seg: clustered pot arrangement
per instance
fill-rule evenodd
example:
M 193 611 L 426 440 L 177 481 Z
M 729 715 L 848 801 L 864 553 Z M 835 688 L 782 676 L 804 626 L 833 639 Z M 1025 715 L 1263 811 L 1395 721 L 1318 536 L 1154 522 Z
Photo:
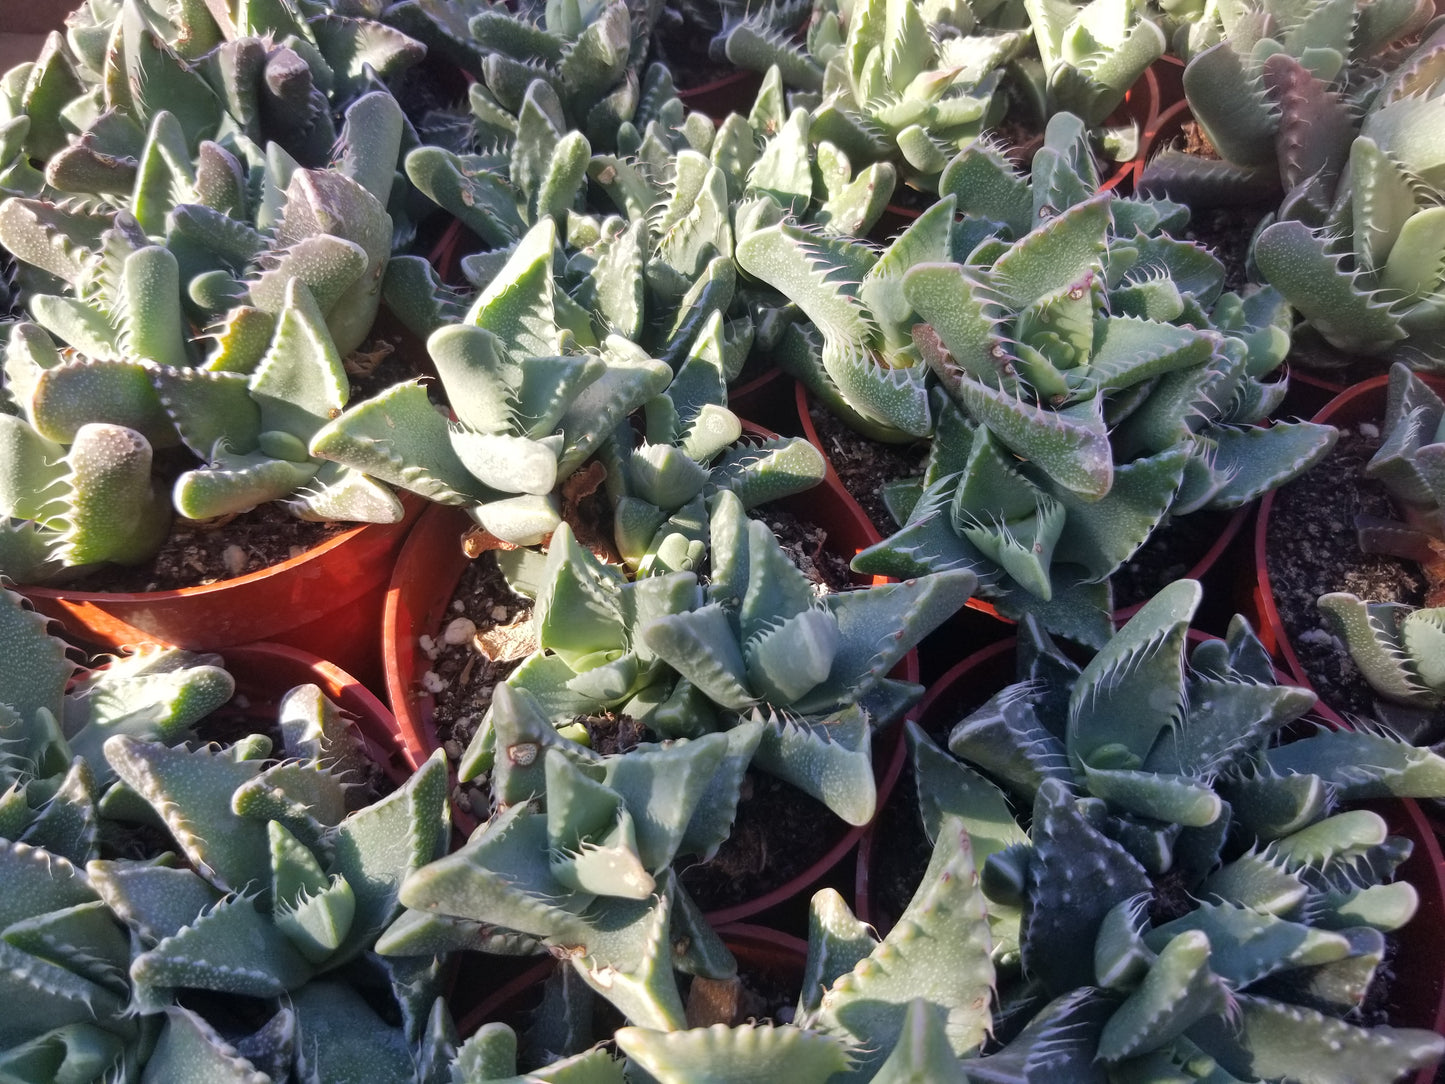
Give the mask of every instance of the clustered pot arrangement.
M 1413 800 L 1445 797 L 1442 737 L 1445 403 L 1419 371 L 1439 367 L 1441 29 L 1422 2 L 1223 5 L 1017 2 L 523 0 L 85 0 L 33 61 L 0 76 L 0 576 L 0 706 L 0 945 L 17 1015 L 0 1026 L 0 1074 L 15 1080 L 804 1080 L 1391 1081 L 1429 1073 L 1445 1052 L 1442 860 Z M 1361 476 L 1382 493 L 1352 521 L 1361 549 L 1419 566 L 1418 596 L 1365 599 L 1349 580 L 1319 587 L 1318 611 L 1382 701 L 1338 716 L 1292 673 L 1288 633 L 1208 625 L 1200 584 L 1163 574 L 1126 610 L 1115 580 L 1176 538 L 1212 531 L 1339 463 L 1335 427 L 1283 417 L 1291 372 L 1349 357 L 1391 373 Z M 939 673 L 1016 626 L 1018 683 L 961 708 Z M 709 900 L 758 822 L 763 867 L 799 851 L 801 875 L 736 903 Z M 1187 107 L 1221 157 L 1137 157 L 1140 136 Z M 855 912 L 836 890 L 892 846 L 908 890 L 882 911 L 866 888 Z M 1198 240 L 1203 208 L 1254 206 L 1231 261 Z M 1206 581 L 1213 612 L 1265 590 L 1219 569 Z M 831 444 L 882 464 L 867 478 L 832 469 Z M 825 440 L 789 413 L 797 398 L 836 419 Z M 904 772 L 903 817 L 876 817 Z M 726 926 L 744 915 L 789 933 Z

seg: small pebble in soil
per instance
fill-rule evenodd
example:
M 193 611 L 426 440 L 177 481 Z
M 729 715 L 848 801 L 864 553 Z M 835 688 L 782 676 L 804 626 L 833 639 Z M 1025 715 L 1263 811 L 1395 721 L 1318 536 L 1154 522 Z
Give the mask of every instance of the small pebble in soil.
M 476 633 L 476 624 L 466 616 L 454 618 L 446 627 L 443 634 L 443 641 L 448 645 L 455 645 L 467 643 Z
M 222 554 L 222 559 L 228 573 L 232 576 L 239 576 L 245 571 L 248 559 L 246 552 L 242 546 L 233 543 L 225 547 Z

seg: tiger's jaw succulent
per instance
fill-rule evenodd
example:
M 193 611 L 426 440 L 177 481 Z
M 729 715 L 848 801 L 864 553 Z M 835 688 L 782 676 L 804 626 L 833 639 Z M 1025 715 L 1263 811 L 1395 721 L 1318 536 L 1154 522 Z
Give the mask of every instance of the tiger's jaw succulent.
M 106 665 L 83 671 L 66 656 L 67 644 L 48 633 L 48 619 L 32 611 L 19 595 L 0 588 L 0 617 L 4 646 L 0 662 L 0 783 L 10 790 L 0 804 L 0 837 L 42 847 L 80 864 L 96 855 L 96 804 L 115 779 L 100 749 L 110 735 L 122 734 L 174 744 L 193 737 L 192 726 L 231 698 L 235 684 L 216 656 L 156 648 L 110 659 Z
M 565 110 L 567 124 L 598 146 L 610 148 L 620 123 L 630 120 L 638 107 L 640 74 L 647 55 L 649 38 L 661 4 L 630 4 L 623 0 L 529 0 L 514 7 L 490 0 L 471 0 L 453 5 L 414 0 L 397 4 L 385 18 L 436 44 L 480 80 L 469 92 L 477 108 L 492 116 L 519 115 L 530 84 L 539 77 L 552 87 Z
M 1184 86 L 1193 114 L 1219 153 L 1212 161 L 1167 150 L 1152 161 L 1141 179 L 1141 190 L 1201 206 L 1270 198 L 1286 192 L 1284 214 L 1296 217 L 1302 196 L 1321 212 L 1331 204 L 1330 192 L 1348 158 L 1350 141 L 1359 130 L 1359 119 L 1382 82 L 1382 73 L 1399 61 L 1393 46 L 1423 28 L 1432 9 L 1418 2 L 1362 4 L 1334 19 L 1326 17 L 1327 8 L 1271 2 L 1256 5 L 1224 4 L 1211 7 L 1189 29 Z
M 895 719 L 922 692 L 917 687 L 885 676 L 910 648 L 960 608 L 977 582 L 969 572 L 959 571 L 817 597 L 808 579 L 791 563 L 768 527 L 747 519 L 737 498 L 725 491 L 714 498 L 711 520 L 712 563 L 705 604 L 653 619 L 641 629 L 641 641 L 680 676 L 679 687 L 726 719 L 763 718 L 767 723 L 756 764 L 819 799 L 850 823 L 863 824 L 873 815 L 875 799 L 870 750 L 872 733 Z
M 1433 710 L 1445 703 L 1445 673 L 1441 669 L 1445 591 L 1445 402 L 1402 363 L 1391 366 L 1382 444 L 1363 472 L 1384 484 L 1403 520 L 1356 516 L 1359 545 L 1364 552 L 1387 553 L 1420 563 L 1426 582 L 1425 606 L 1418 609 L 1402 603 L 1370 603 L 1346 591 L 1323 595 L 1317 603 L 1345 644 L 1362 674 L 1379 696 L 1398 705 Z
M 741 269 L 791 298 L 808 317 L 811 325 L 796 323 L 788 327 L 775 351 L 775 363 L 798 378 L 851 426 L 879 440 L 907 441 L 931 435 L 934 423 L 927 386 L 928 370 L 910 334 L 917 317 L 903 290 L 903 277 L 913 265 L 947 259 L 955 201 L 947 195 L 903 232 L 881 256 L 869 243 L 845 237 L 829 237 L 786 221 L 752 232 L 738 243 L 735 257 Z
M 103 563 L 136 564 L 149 559 L 167 537 L 171 520 L 170 502 L 151 474 L 152 448 L 143 435 L 124 426 L 97 422 L 80 425 L 67 447 L 45 438 L 20 417 L 0 413 L 0 434 L 6 454 L 0 479 L 0 570 L 13 581 L 34 583 L 55 580 Z
M 607 491 L 613 503 L 614 540 L 625 563 L 639 575 L 698 569 L 702 565 L 708 540 L 706 499 L 723 489 L 737 495 L 745 509 L 799 492 L 821 482 L 827 466 L 821 454 L 804 439 L 776 437 L 738 443 L 743 424 L 726 406 L 726 365 L 722 315 L 714 312 L 665 391 L 644 403 L 645 428 L 639 443 L 629 420 L 621 422 L 599 457 L 607 472 Z
M 1200 597 L 1198 584 L 1182 580 L 1161 592 L 1082 669 L 1058 652 L 1030 618 L 1020 626 L 1019 679 L 957 725 L 947 740 L 960 765 L 912 731 L 923 819 L 931 835 L 948 815 L 960 817 L 974 841 L 1001 968 L 1001 1009 L 1050 1003 L 997 1058 L 1000 1069 L 1036 1053 L 1051 1014 L 1080 996 L 1095 1003 L 1073 1032 L 1079 1065 L 1101 1062 L 1112 1080 L 1153 1079 L 1168 1066 L 1207 1065 L 1263 1078 L 1393 1080 L 1441 1058 L 1445 1039 L 1428 1031 L 1358 1027 L 1342 1018 L 1360 1003 L 1383 954 L 1384 935 L 1411 917 L 1417 900 L 1412 886 L 1391 879 L 1409 849 L 1372 811 L 1336 812 L 1333 803 L 1389 794 L 1431 794 L 1445 785 L 1445 760 L 1378 733 L 1337 731 L 1276 745 L 1270 737 L 1313 704 L 1312 693 L 1274 685 L 1268 656 L 1242 619 L 1234 619 L 1227 638 L 1186 649 L 1186 628 Z M 1010 824 L 1009 799 L 991 778 L 1034 814 L 1027 837 Z M 1016 945 L 1021 974 L 1008 963 Z
M 231 11 L 220 5 L 197 4 L 169 10 L 146 2 L 81 4 L 68 25 L 55 68 L 47 76 L 37 115 L 47 120 L 45 137 L 33 137 L 30 155 L 45 167 L 46 181 L 59 191 L 110 194 L 126 191 L 143 171 L 141 146 L 158 113 L 169 109 L 181 121 L 189 147 L 216 136 L 219 125 L 228 144 L 248 143 L 262 149 L 272 141 L 306 167 L 325 167 L 337 143 L 335 117 L 356 99 L 420 61 L 425 52 L 421 44 L 363 14 L 342 14 L 331 5 L 304 5 L 288 0 Z
M 812 583 L 792 564 L 766 525 L 748 519 L 739 496 L 724 488 L 715 495 L 705 529 L 711 564 L 705 592 L 692 570 L 626 579 L 620 568 L 603 564 L 579 545 L 565 525 L 552 539 L 533 617 L 540 649 L 509 675 L 506 685 L 533 695 L 554 728 L 580 717 L 618 711 L 665 737 L 697 738 L 715 730 L 762 725 L 755 764 L 816 798 L 852 824 L 866 823 L 875 807 L 870 738 L 920 696 L 920 687 L 885 676 L 909 649 L 965 602 L 974 582 L 969 572 L 939 574 L 908 583 L 816 596 Z M 474 738 L 459 767 L 459 778 L 471 779 L 496 766 L 505 747 L 495 706 Z
M 615 336 L 597 344 L 583 313 L 556 281 L 553 270 L 556 224 L 545 217 L 520 242 L 490 285 L 475 300 L 464 322 L 435 330 L 427 344 L 457 421 L 450 423 L 429 403 L 425 389 L 415 382 L 400 384 L 337 417 L 312 437 L 310 452 L 445 503 L 464 505 L 485 531 L 506 543 L 531 546 L 550 536 L 561 523 L 557 489 L 634 409 L 666 387 L 672 372 L 665 363 L 648 358 L 636 345 Z
M 991 1003 L 996 971 L 989 952 L 989 924 L 967 833 L 959 818 L 949 818 L 942 826 L 922 880 L 900 922 L 881 941 L 869 926 L 856 919 L 835 889 L 822 889 L 810 902 L 808 954 L 797 1011 L 791 1024 L 761 1024 L 672 1031 L 635 1025 L 618 1030 L 615 1039 L 630 1060 L 667 1084 L 722 1084 L 730 1080 L 770 1078 L 784 1065 L 790 1078 L 809 1084 L 852 1080 L 949 1082 L 976 1079 L 1014 1079 L 981 1074 L 994 1066 L 975 1058 L 992 1029 Z M 1054 1064 L 1073 1042 L 1055 1042 Z
M 1438 31 L 1419 46 L 1375 94 L 1355 136 L 1343 149 L 1347 167 L 1338 185 L 1306 193 L 1289 207 L 1292 218 L 1269 225 L 1256 239 L 1252 254 L 1262 276 L 1284 294 L 1316 332 L 1344 351 L 1402 361 L 1419 370 L 1445 367 L 1445 327 L 1437 300 L 1442 280 L 1437 258 L 1444 219 L 1435 196 L 1445 184 L 1445 175 L 1437 158 L 1424 150 L 1426 134 L 1437 129 L 1445 110 L 1434 71 L 1445 48 L 1445 33 Z
M 1255 427 L 1277 404 L 1285 386 L 1264 381 L 1288 351 L 1290 312 L 1275 292 L 1222 293 L 1222 266 L 1210 253 L 1168 235 L 1183 210 L 1175 205 L 1093 193 L 1096 183 L 1081 122 L 1066 113 L 1052 119 L 1030 181 L 1015 175 L 996 151 L 972 147 L 951 164 L 942 181 L 965 219 L 950 232 L 951 262 L 917 263 L 902 278 L 904 303 L 929 323 L 913 327 L 914 342 L 934 378 L 935 431 L 920 488 L 903 483 L 892 491 L 903 531 L 855 558 L 859 571 L 905 576 L 939 568 L 973 568 L 985 594 L 1010 616 L 1036 611 L 1053 630 L 1097 645 L 1110 635 L 1108 578 L 1166 518 L 1206 507 L 1234 508 L 1312 465 L 1334 441 L 1334 430 L 1305 423 Z
M 247 510 L 268 500 L 285 500 L 296 515 L 306 519 L 397 522 L 404 512 L 390 490 L 347 466 L 312 459 L 307 446 L 322 426 L 342 411 L 349 396 L 349 382 L 339 354 L 310 289 L 299 279 L 288 280 L 285 301 L 268 348 L 249 374 L 226 368 L 227 351 L 223 345 L 213 369 L 154 368 L 150 374 L 162 403 L 185 444 L 208 464 L 203 468 L 184 472 L 176 481 L 173 495 L 176 511 L 190 519 L 202 519 Z
M 448 916 L 524 934 L 570 962 L 586 983 L 638 1024 L 670 1030 L 682 1026 L 683 1011 L 673 972 L 676 961 L 691 971 L 722 979 L 736 972 L 733 960 L 700 918 L 669 868 L 680 854 L 710 855 L 727 836 L 738 801 L 743 773 L 763 728 L 756 723 L 725 733 L 637 748 L 604 758 L 558 734 L 529 693 L 502 684 L 495 695 L 498 750 L 492 789 L 500 809 L 461 849 L 410 874 L 402 887 L 402 901 L 421 914 L 404 916 L 380 943 L 381 952 L 408 952 L 409 938 L 422 936 L 429 915 Z
M 591 315 L 591 336 L 622 335 L 676 369 L 699 344 L 699 336 L 713 313 L 722 314 L 724 373 L 733 381 L 755 343 L 767 351 L 785 325 L 786 298 L 739 283 L 733 257 L 735 237 L 791 213 L 828 233 L 865 232 L 882 212 L 893 186 L 894 169 L 886 162 L 855 170 L 846 155 L 825 140 L 812 150 L 809 115 L 802 108 L 788 109 L 777 73 L 769 74 L 748 117 L 733 114 L 718 126 L 699 113 L 686 113 L 661 65 L 649 67 L 635 117 L 619 129 L 616 153 L 593 153 L 583 134 L 568 128 L 555 92 L 542 80 L 533 81 L 515 121 L 478 111 L 473 117 L 497 145 L 470 155 L 435 147 L 420 148 L 407 156 L 407 171 L 421 189 L 497 250 L 463 258 L 460 268 L 476 288 L 486 288 L 521 234 L 551 215 L 564 244 L 560 275 L 566 293 Z M 416 257 L 395 260 L 386 287 L 389 305 L 418 334 L 431 334 L 469 304 L 462 292 L 443 286 L 430 268 Z
M 933 8 L 935 15 L 960 21 L 929 26 L 922 5 L 885 0 L 856 0 L 848 14 L 846 36 L 838 48 L 829 43 L 821 100 L 813 115 L 814 134 L 837 145 L 854 163 L 895 159 L 914 185 L 932 191 L 941 170 L 955 153 L 971 143 L 1001 111 L 1001 99 L 995 98 L 1005 64 L 1027 48 L 1028 36 L 1025 31 L 979 28 L 969 5 Z
M 270 740 L 252 737 L 224 751 L 185 749 L 194 724 L 230 698 L 235 684 L 213 657 L 157 648 L 80 674 L 42 619 L 9 591 L 0 594 L 1 669 L 0 871 L 8 887 L 0 912 L 4 965 L 0 988 L 17 1003 L 0 1024 L 0 1065 L 8 1078 L 25 1081 L 138 1079 L 142 1065 L 159 1078 L 178 1079 L 186 1065 L 215 1080 L 249 1062 L 279 1081 L 317 1057 L 342 1079 L 343 1046 L 398 1080 L 408 1070 L 438 978 L 433 960 L 396 962 L 382 973 L 366 953 L 396 912 L 395 889 L 407 872 L 444 852 L 447 833 L 445 768 L 437 757 L 395 794 L 348 815 L 361 789 L 316 758 L 340 768 L 354 759 L 350 736 L 335 726 L 337 711 L 314 686 L 297 687 L 281 699 L 285 761 L 266 761 Z M 232 1020 L 216 1020 L 226 1039 L 197 1013 L 174 1001 L 181 989 L 209 991 L 210 1013 L 230 994 L 247 997 L 247 1016 L 267 998 L 284 996 L 289 1004 L 260 1032 L 238 1041 Z M 390 988 L 407 1027 L 390 1027 L 368 1009 L 358 1013 L 351 988 L 315 976 L 342 968 Z M 178 850 L 135 858 L 141 837 L 120 822 L 150 821 L 172 830 Z
M 1432 710 L 1445 706 L 1445 671 L 1441 665 L 1445 649 L 1445 606 L 1415 608 L 1403 603 L 1369 603 L 1350 592 L 1334 592 L 1321 596 L 1317 604 L 1341 638 L 1359 670 L 1377 694 L 1387 700 L 1404 706 Z
M 105 756 L 135 798 L 143 799 L 171 832 L 181 859 L 92 861 L 85 872 L 97 895 L 124 922 L 135 949 L 128 970 L 132 1010 L 163 1023 L 150 1071 L 174 1074 L 182 1063 L 223 1066 L 228 1060 L 270 1058 L 278 1080 L 318 1063 L 338 1074 L 408 1072 L 437 988 L 439 969 L 431 959 L 379 966 L 369 950 L 400 910 L 396 894 L 405 876 L 445 852 L 448 833 L 445 764 L 439 755 L 428 761 L 400 790 L 348 815 L 344 780 L 312 761 L 269 762 L 270 740 L 255 735 L 227 749 L 180 750 L 119 735 L 105 742 Z M 211 1013 L 231 997 L 284 1000 L 278 1015 L 256 1035 L 230 1047 L 200 1014 L 176 1001 L 183 991 L 207 991 Z M 340 976 L 343 967 L 390 994 L 401 1014 L 402 1028 L 386 1024 Z
M 1445 602 L 1445 401 L 1400 362 L 1391 366 L 1381 446 L 1363 470 L 1365 475 L 1383 484 L 1396 505 L 1399 519 L 1357 516 L 1355 523 L 1358 541 L 1362 552 L 1389 554 L 1419 563 L 1426 579 L 1426 606 L 1434 606 Z
M 1133 0 L 1091 0 L 1083 5 L 1046 0 L 1024 0 L 1037 49 L 1046 103 L 1046 116 L 1065 111 L 1077 115 L 1091 128 L 1098 127 L 1123 101 L 1126 93 L 1165 50 L 1165 36 L 1153 19 L 1143 17 Z

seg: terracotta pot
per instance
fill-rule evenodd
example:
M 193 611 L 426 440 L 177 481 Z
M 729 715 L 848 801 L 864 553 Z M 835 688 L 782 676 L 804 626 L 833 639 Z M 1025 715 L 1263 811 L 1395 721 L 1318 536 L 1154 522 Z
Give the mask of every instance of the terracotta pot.
M 1384 1006 L 1395 1026 L 1419 1027 L 1441 1032 L 1445 1027 L 1445 854 L 1418 802 L 1408 799 L 1359 802 L 1356 806 L 1374 810 L 1386 820 L 1390 833 L 1411 840 L 1412 854 L 1400 867 L 1398 879 L 1410 881 L 1419 894 L 1419 910 L 1406 929 L 1409 950 L 1396 954 Z M 993 644 L 963 659 L 934 684 L 911 716 L 936 737 L 956 720 L 963 706 L 979 704 L 1013 680 L 1014 639 Z M 860 846 L 855 905 L 857 915 L 885 935 L 898 916 L 882 912 L 871 875 L 878 855 L 902 843 L 896 835 L 882 836 L 885 812 L 881 812 Z M 1311 715 L 1329 727 L 1346 725 L 1324 705 L 1317 704 Z M 1421 1071 L 1411 1084 L 1429 1084 L 1434 1078 L 1434 1069 Z M 1188 634 L 1191 645 L 1212 638 L 1192 628 Z M 892 789 L 893 802 L 901 801 L 904 791 Z M 1289 684 L 1288 676 L 1276 670 L 1276 680 Z M 898 766 L 901 773 L 907 759 L 905 750 Z
M 1156 102 L 1156 116 L 1160 115 L 1184 98 L 1183 81 L 1184 60 L 1171 54 L 1166 54 L 1154 62 L 1150 69 L 1155 78 Z
M 738 70 L 721 77 L 696 86 L 678 89 L 678 96 L 688 111 L 701 112 L 716 121 L 721 121 L 734 112 L 746 116 L 752 107 L 762 82 L 762 74 L 749 70 Z
M 1298 366 L 1289 368 L 1289 388 L 1281 407 L 1280 414 L 1293 414 L 1303 416 L 1311 416 L 1323 409 L 1331 400 L 1340 395 L 1352 385 L 1346 380 L 1321 374 Z
M 456 286 L 464 282 L 460 267 L 460 261 L 463 256 L 476 251 L 480 243 L 474 234 L 459 219 L 452 219 L 427 255 L 427 259 L 445 283 Z
M 1187 99 L 1182 96 L 1182 66 L 1179 71 L 1180 84 L 1179 95 L 1169 104 L 1160 108 L 1144 131 L 1134 184 L 1136 188 L 1144 168 L 1150 159 L 1170 142 L 1181 137 L 1183 125 L 1193 120 Z
M 1146 133 L 1158 111 L 1158 90 L 1154 68 L 1149 68 L 1126 94 L 1124 102 L 1105 120 L 1107 125 L 1120 125 L 1133 120 L 1140 132 L 1140 152 L 1126 162 L 1100 163 L 1104 170 L 1099 190 L 1111 190 L 1124 197 L 1132 192 L 1137 171 L 1142 167 L 1142 156 L 1146 143 Z M 884 242 L 906 229 L 936 197 L 920 192 L 917 198 L 928 202 L 921 206 L 890 203 L 869 236 L 876 241 Z M 1034 154 L 1042 144 L 1042 134 L 1018 148 L 1015 157 L 1020 169 L 1028 170 Z
M 1268 569 L 1269 534 L 1277 491 L 1265 495 L 1260 506 L 1253 539 L 1255 580 L 1249 602 L 1251 606 L 1249 615 L 1267 649 L 1282 662 L 1292 681 L 1306 687 L 1312 687 L 1279 614 Z M 1318 423 L 1352 428 L 1363 422 L 1381 423 L 1385 411 L 1388 376 L 1379 376 L 1355 385 L 1333 398 L 1311 419 Z M 1418 373 L 1439 394 L 1445 395 L 1445 377 Z
M 403 739 L 414 762 L 420 763 L 438 747 L 434 696 L 423 687 L 422 680 L 432 662 L 419 645 L 421 635 L 438 636 L 449 611 L 450 601 L 470 561 L 462 552 L 458 539 L 473 521 L 458 508 L 434 505 L 422 516 L 396 563 L 382 624 L 385 685 Z M 841 552 L 849 557 L 878 539 L 866 516 L 833 476 L 818 487 L 776 502 L 776 506 L 822 528 Z M 795 901 L 803 889 L 820 881 L 853 852 L 865 829 L 836 822 L 837 832 L 817 859 L 790 881 L 751 900 L 708 913 L 714 923 L 735 922 Z M 879 805 L 884 801 L 883 780 L 902 739 L 902 726 L 893 726 L 877 735 L 874 741 L 875 774 L 879 779 Z M 909 652 L 893 675 L 916 683 L 919 674 L 917 652 Z M 454 809 L 454 824 L 466 834 L 479 823 L 472 813 Z M 871 578 L 854 576 L 859 585 L 874 582 Z
M 404 784 L 416 768 L 401 738 L 395 718 L 386 705 L 353 676 L 332 663 L 297 648 L 283 644 L 261 642 L 226 648 L 221 651 L 225 667 L 236 680 L 237 699 L 244 697 L 247 712 L 265 718 L 274 718 L 274 708 L 286 691 L 300 684 L 314 684 L 349 716 L 349 725 L 357 732 L 365 752 L 396 787 Z
M 398 524 L 361 524 L 322 543 L 302 555 L 249 574 L 203 586 L 151 592 L 103 592 L 32 586 L 17 587 L 41 612 L 60 621 L 71 636 L 91 646 L 110 648 L 154 642 L 196 650 L 220 650 L 259 640 L 296 646 L 332 662 L 379 689 L 381 670 L 376 632 L 391 570 L 407 534 L 425 506 L 422 499 L 402 493 L 405 516 Z

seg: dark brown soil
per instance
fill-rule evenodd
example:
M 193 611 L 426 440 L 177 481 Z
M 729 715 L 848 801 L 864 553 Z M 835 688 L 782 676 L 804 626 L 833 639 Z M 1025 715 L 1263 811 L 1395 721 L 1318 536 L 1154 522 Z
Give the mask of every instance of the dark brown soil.
M 1146 542 L 1112 577 L 1115 608 L 1124 608 L 1147 600 L 1167 585 L 1190 574 L 1218 539 L 1231 518 L 1231 513 L 1201 511 L 1171 520 L 1168 524 L 1155 530 Z
M 887 537 L 897 532 L 899 528 L 888 511 L 883 499 L 883 487 L 894 480 L 921 474 L 928 447 L 926 441 L 908 445 L 885 443 L 870 439 L 854 431 L 824 407 L 809 400 L 809 414 L 824 452 L 846 489 L 858 502 L 881 535 Z
M 140 593 L 200 586 L 260 571 L 299 555 L 358 524 L 298 520 L 278 502 L 269 502 L 244 513 L 203 521 L 175 518 L 170 536 L 152 561 L 132 567 L 107 566 L 65 583 L 67 587 L 88 591 Z M 414 378 L 420 344 L 403 329 L 383 317 L 378 323 L 377 333 L 363 348 L 344 359 L 351 386 L 350 401 L 356 403 L 397 383 Z M 196 465 L 193 457 L 183 451 L 162 457 L 158 472 L 168 481 Z
M 321 523 L 297 520 L 282 505 L 272 502 L 238 515 L 207 521 L 176 519 L 170 537 L 150 563 L 129 568 L 109 567 L 97 570 L 65 585 L 78 590 L 112 592 L 148 592 L 199 586 L 265 569 L 299 555 L 356 525 L 343 523 Z
M 1179 235 L 1181 239 L 1193 241 L 1208 248 L 1224 265 L 1224 291 L 1242 291 L 1249 281 L 1246 264 L 1254 233 L 1264 214 L 1274 209 L 1268 206 L 1256 205 L 1197 210 L 1192 212 L 1188 223 Z
M 1375 696 L 1316 606 L 1319 595 L 1334 591 L 1350 591 L 1368 601 L 1397 601 L 1420 605 L 1425 587 L 1417 566 L 1388 556 L 1360 553 L 1352 523 L 1357 513 L 1394 516 L 1387 494 L 1379 485 L 1359 473 L 1379 445 L 1378 433 L 1366 436 L 1356 429 L 1342 429 L 1338 444 L 1319 466 L 1279 491 L 1267 529 L 1267 567 L 1283 627 L 1309 681 L 1325 703 L 1339 713 L 1369 716 Z
M 474 648 L 470 640 L 456 644 L 446 644 L 441 629 L 433 639 L 423 640 L 422 649 L 434 656 L 430 672 L 438 679 L 433 684 L 437 738 L 453 764 L 459 761 L 490 704 L 494 687 L 514 670 L 517 662 L 493 662 Z M 513 623 L 531 609 L 531 601 L 510 591 L 491 553 L 476 559 L 465 571 L 448 608 L 447 623 L 463 617 L 471 621 L 479 632 Z M 490 794 L 484 787 L 466 786 L 452 798 L 481 818 L 487 816 Z
M 679 21 L 665 25 L 660 24 L 653 38 L 653 58 L 667 64 L 678 90 L 690 90 L 703 87 L 739 73 L 739 69 L 726 60 L 716 60 L 709 53 L 708 46 L 712 30 L 698 26 L 690 26 Z M 743 112 L 751 105 L 750 101 L 738 103 Z
M 847 829 L 826 807 L 784 782 L 762 772 L 746 773 L 737 815 L 729 837 L 710 861 L 689 867 L 681 873 L 680 880 L 704 912 L 731 907 L 769 893 L 809 869 Z
M 832 591 L 845 590 L 852 586 L 852 575 L 847 558 L 828 545 L 828 534 L 825 530 L 775 506 L 763 506 L 752 510 L 751 516 L 762 520 L 768 525 L 791 560 L 813 583 Z

